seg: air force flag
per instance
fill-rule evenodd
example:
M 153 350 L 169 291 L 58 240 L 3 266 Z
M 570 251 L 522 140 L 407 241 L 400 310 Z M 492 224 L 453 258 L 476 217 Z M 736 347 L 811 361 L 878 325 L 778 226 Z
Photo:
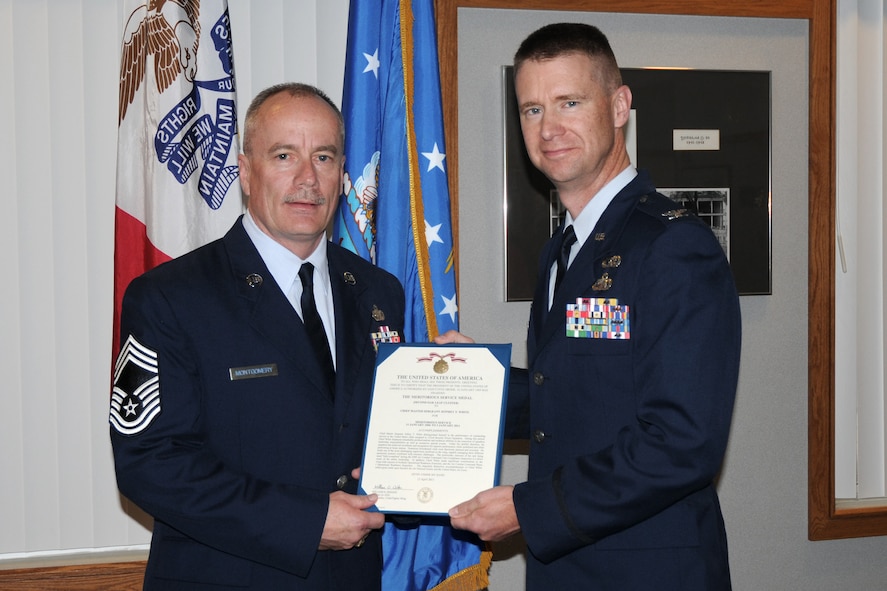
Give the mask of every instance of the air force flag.
M 343 102 L 346 131 L 346 174 L 343 197 L 334 224 L 334 240 L 397 276 L 405 288 L 407 308 L 405 332 L 406 342 L 428 342 L 438 334 L 458 327 L 454 258 L 434 17 L 432 0 L 351 0 Z M 387 523 L 383 536 L 384 557 L 383 588 L 387 591 L 474 590 L 486 588 L 491 555 L 473 534 L 451 530 L 448 520 L 423 522 L 410 525 Z

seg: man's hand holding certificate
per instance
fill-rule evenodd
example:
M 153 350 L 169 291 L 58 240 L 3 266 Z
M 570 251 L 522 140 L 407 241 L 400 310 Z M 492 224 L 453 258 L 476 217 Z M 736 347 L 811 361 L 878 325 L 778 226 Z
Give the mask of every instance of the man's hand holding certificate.
M 450 508 L 497 484 L 501 453 L 504 413 L 511 345 L 448 344 L 444 345 L 404 345 L 380 344 L 359 489 L 364 493 L 378 495 L 377 510 L 387 513 L 410 514 L 446 514 Z

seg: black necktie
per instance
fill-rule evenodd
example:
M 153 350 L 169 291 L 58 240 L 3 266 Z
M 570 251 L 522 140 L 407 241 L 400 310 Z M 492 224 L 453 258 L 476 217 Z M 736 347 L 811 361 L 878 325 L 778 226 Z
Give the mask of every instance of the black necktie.
M 329 344 L 322 322 L 317 310 L 313 288 L 313 264 L 305 262 L 300 268 L 299 275 L 303 287 L 301 298 L 302 319 L 318 360 L 326 375 L 331 395 L 335 390 L 335 372 L 330 351 Z
M 566 272 L 572 247 L 577 240 L 572 224 L 565 228 L 563 232 L 563 241 L 557 262 L 557 266 L 555 280 L 554 293 L 556 294 Z

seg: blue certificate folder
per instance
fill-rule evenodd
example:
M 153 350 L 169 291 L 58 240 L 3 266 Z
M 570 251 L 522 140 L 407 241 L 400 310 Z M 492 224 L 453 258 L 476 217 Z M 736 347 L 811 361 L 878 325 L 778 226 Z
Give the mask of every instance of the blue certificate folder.
M 416 515 L 445 515 L 450 508 L 499 483 L 511 354 L 511 344 L 403 344 L 381 343 L 378 348 L 370 411 L 366 431 L 359 490 L 361 494 L 376 493 L 380 498 L 371 510 L 391 514 Z

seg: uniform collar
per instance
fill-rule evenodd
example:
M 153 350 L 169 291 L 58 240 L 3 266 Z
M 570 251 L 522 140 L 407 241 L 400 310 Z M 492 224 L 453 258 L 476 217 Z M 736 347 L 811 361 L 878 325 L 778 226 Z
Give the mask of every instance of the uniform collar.
M 330 294 L 329 268 L 327 256 L 327 247 L 328 241 L 325 233 L 317 248 L 307 259 L 302 259 L 269 236 L 259 228 L 248 210 L 243 217 L 243 224 L 245 231 L 256 248 L 272 276 L 286 294 L 298 278 L 298 272 L 304 262 L 310 262 L 316 268 L 315 281 L 321 282 L 322 293 Z
M 577 240 L 573 248 L 574 253 L 579 251 L 594 229 L 606 209 L 619 192 L 627 186 L 638 174 L 636 168 L 630 165 L 605 185 L 589 202 L 574 220 L 568 211 L 563 226 L 573 225 Z

